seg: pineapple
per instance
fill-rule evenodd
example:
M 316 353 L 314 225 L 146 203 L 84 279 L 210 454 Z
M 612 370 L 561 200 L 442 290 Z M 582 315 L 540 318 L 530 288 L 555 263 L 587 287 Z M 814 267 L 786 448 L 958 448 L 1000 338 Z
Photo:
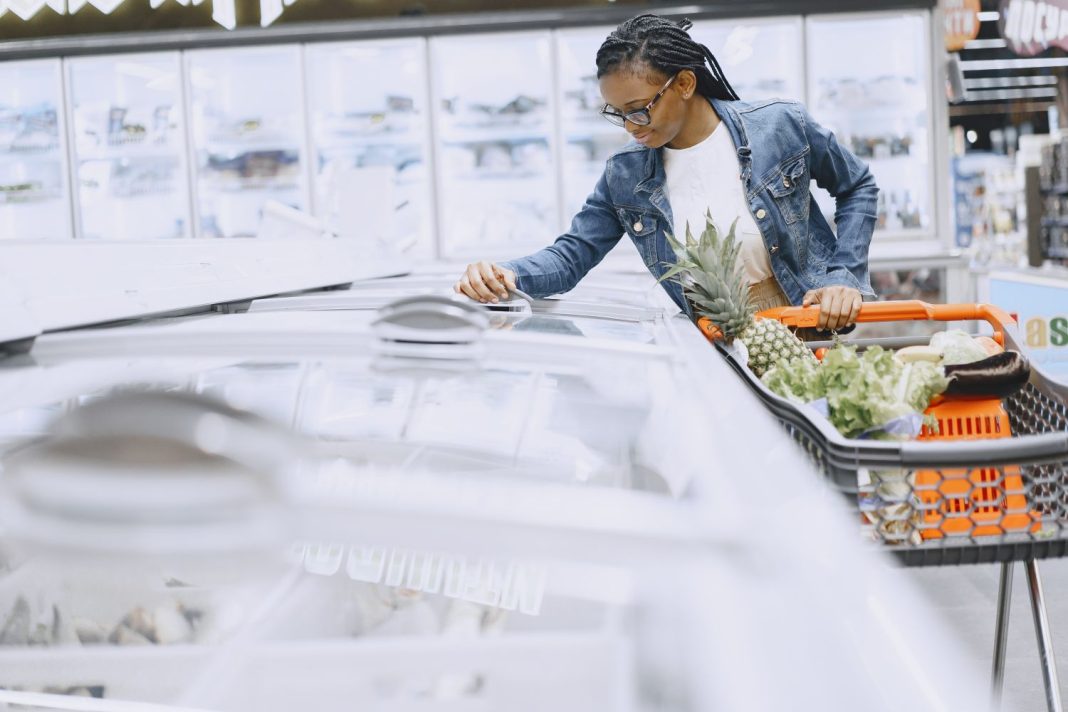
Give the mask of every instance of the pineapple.
M 694 238 L 687 224 L 686 243 L 681 244 L 668 234 L 667 239 L 676 256 L 676 262 L 661 279 L 677 278 L 698 317 L 706 317 L 729 344 L 736 338 L 745 345 L 749 356 L 749 368 L 759 377 L 774 364 L 798 358 L 816 359 L 808 347 L 784 325 L 773 319 L 755 318 L 749 295 L 749 288 L 737 265 L 740 246 L 735 237 L 736 219 L 725 238 L 721 238 L 709 214 L 706 218 L 706 226 L 698 241 Z

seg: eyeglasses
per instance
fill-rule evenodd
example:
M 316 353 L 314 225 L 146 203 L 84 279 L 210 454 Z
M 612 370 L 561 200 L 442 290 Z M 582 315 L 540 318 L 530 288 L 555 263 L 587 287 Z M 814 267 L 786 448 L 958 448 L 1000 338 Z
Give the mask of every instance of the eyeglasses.
M 678 74 L 671 77 L 662 87 L 647 105 L 640 109 L 622 113 L 615 110 L 607 104 L 603 106 L 600 112 L 603 117 L 613 124 L 618 126 L 623 127 L 627 121 L 639 126 L 648 126 L 652 120 L 650 111 L 665 93 Z

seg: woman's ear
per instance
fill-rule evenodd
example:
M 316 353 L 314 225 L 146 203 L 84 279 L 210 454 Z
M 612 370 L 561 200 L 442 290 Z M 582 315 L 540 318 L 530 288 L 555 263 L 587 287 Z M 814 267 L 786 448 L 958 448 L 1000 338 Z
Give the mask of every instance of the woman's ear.
M 679 90 L 681 98 L 687 100 L 691 98 L 696 91 L 697 85 L 697 79 L 695 73 L 691 70 L 685 69 L 680 71 L 673 85 Z

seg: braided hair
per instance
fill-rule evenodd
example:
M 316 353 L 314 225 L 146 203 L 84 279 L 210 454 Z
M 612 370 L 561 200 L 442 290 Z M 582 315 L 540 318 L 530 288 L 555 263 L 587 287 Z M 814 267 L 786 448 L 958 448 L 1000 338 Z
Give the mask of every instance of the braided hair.
M 621 68 L 643 63 L 667 76 L 672 76 L 685 69 L 693 71 L 697 79 L 696 91 L 705 97 L 726 100 L 738 100 L 739 98 L 725 77 L 714 55 L 706 46 L 693 40 L 687 32 L 693 24 L 685 19 L 678 21 L 652 14 L 642 14 L 621 23 L 603 42 L 596 55 L 597 75 L 598 79 Z

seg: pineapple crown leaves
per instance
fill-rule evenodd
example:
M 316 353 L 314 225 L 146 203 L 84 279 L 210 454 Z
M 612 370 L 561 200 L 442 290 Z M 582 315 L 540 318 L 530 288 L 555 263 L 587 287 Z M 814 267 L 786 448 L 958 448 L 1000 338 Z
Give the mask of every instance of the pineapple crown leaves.
M 741 247 L 736 238 L 736 218 L 726 236 L 721 236 L 710 215 L 706 211 L 706 227 L 696 240 L 687 222 L 685 242 L 679 242 L 671 233 L 665 236 L 676 256 L 676 263 L 667 263 L 669 268 L 659 281 L 673 279 L 681 285 L 687 297 L 693 302 L 695 310 L 702 316 L 721 315 L 726 312 L 734 312 L 736 319 L 724 331 L 729 336 L 744 329 L 749 322 L 753 312 L 749 305 L 747 284 L 739 275 L 738 257 Z

